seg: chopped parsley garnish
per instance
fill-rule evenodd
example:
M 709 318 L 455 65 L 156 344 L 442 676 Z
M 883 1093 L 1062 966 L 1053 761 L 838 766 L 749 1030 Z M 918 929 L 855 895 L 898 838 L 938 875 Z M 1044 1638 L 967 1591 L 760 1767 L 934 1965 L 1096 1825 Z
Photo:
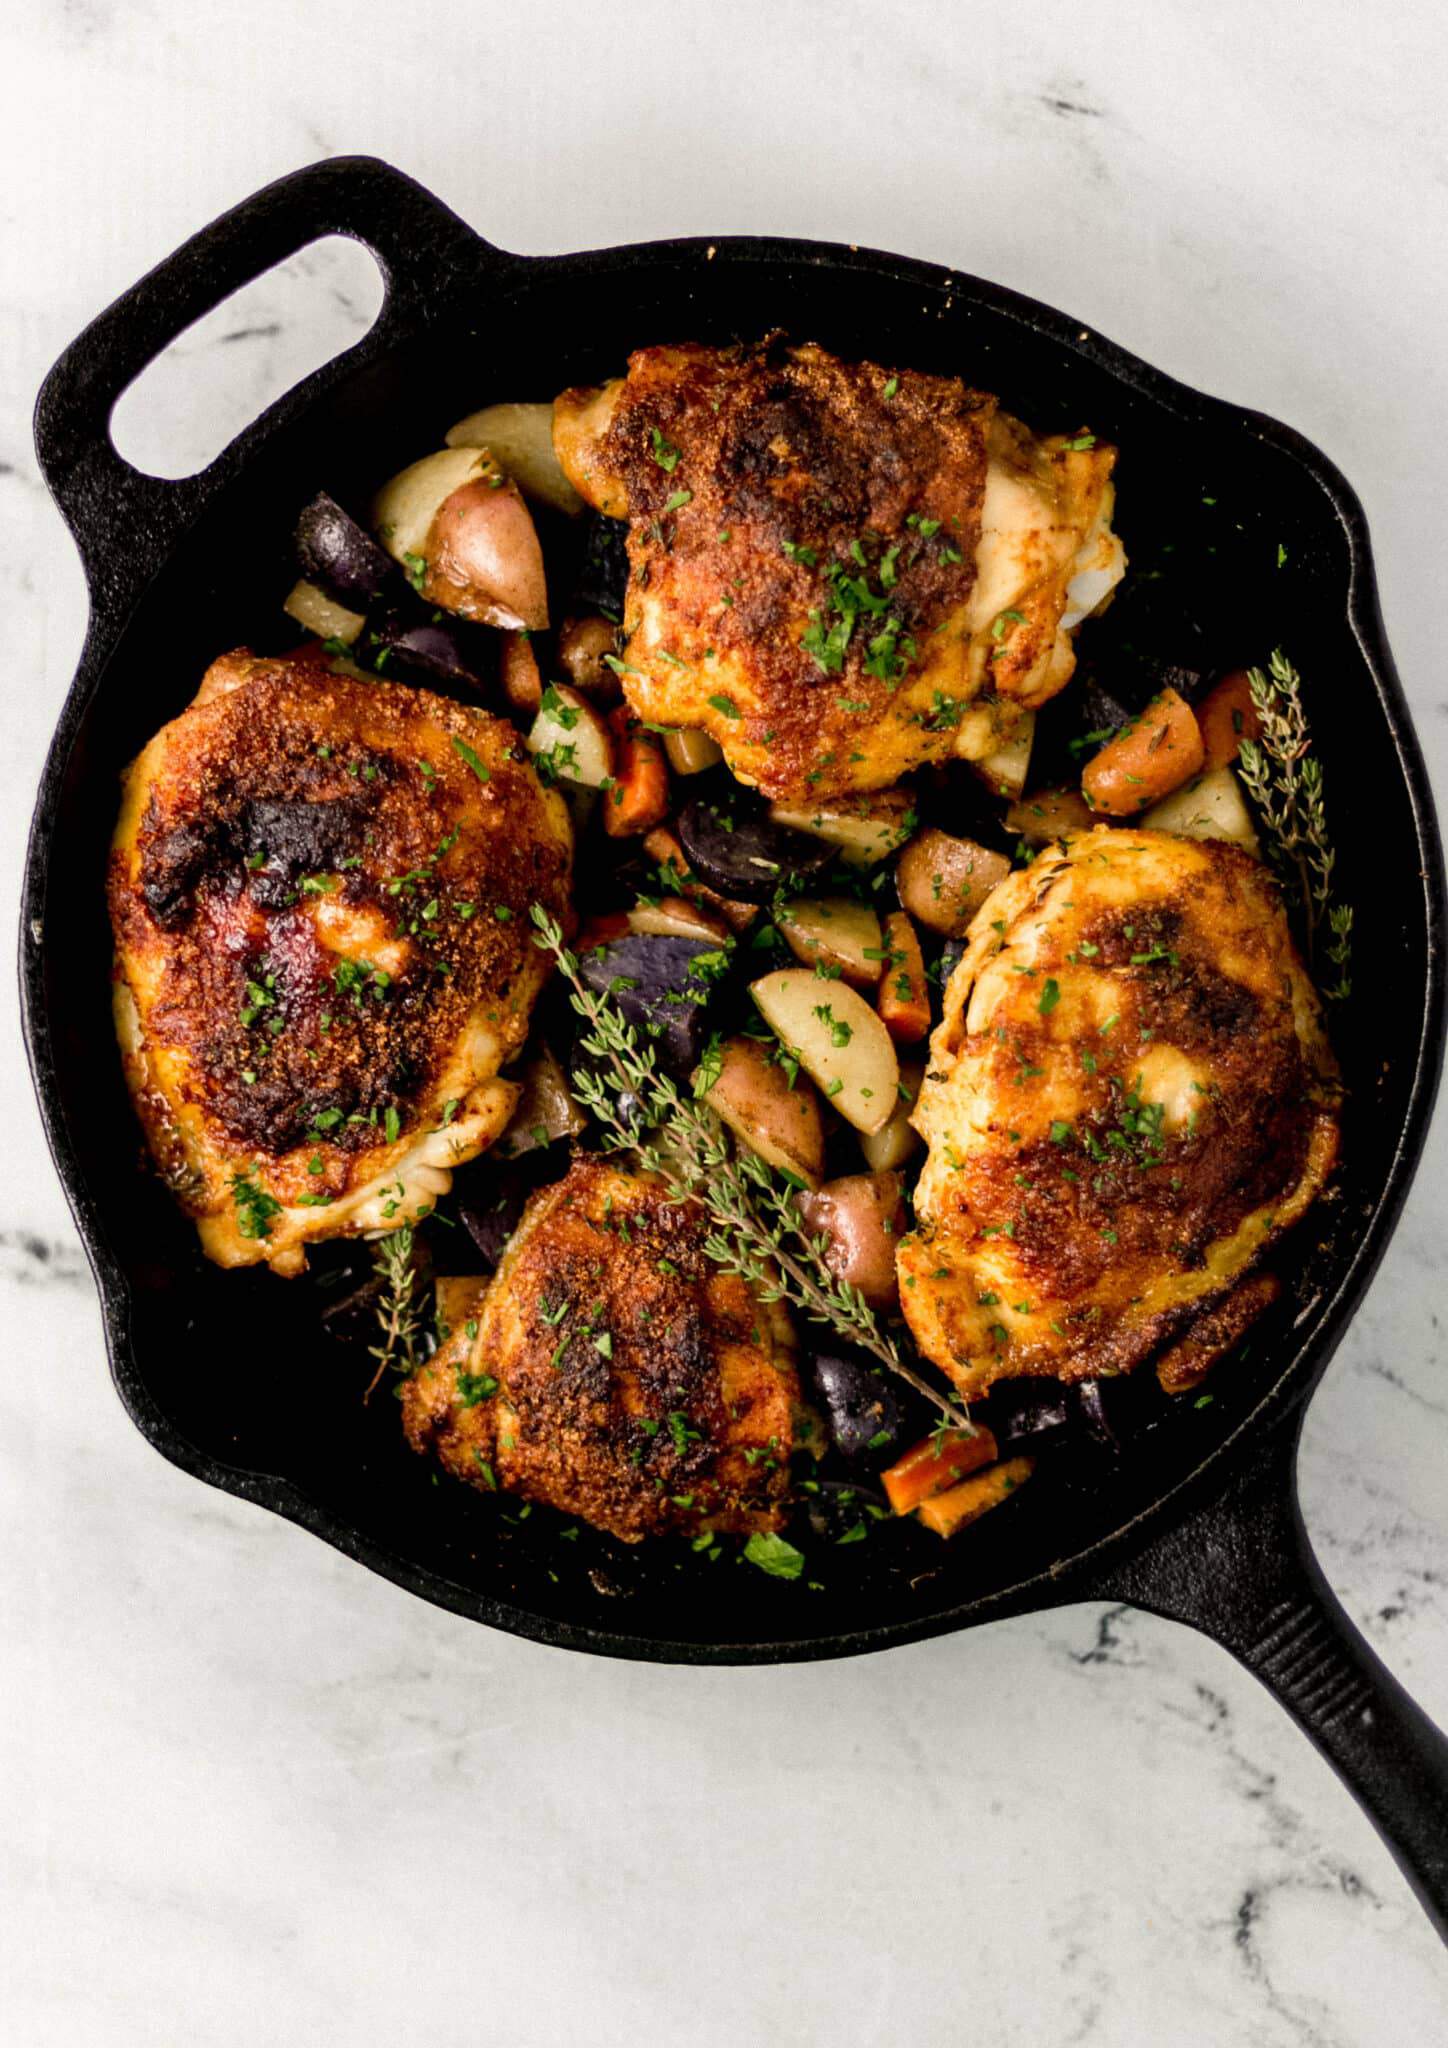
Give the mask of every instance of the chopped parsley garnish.
M 455 735 L 452 739 L 453 750 L 470 768 L 481 784 L 487 785 L 491 779 L 490 771 L 472 746 Z

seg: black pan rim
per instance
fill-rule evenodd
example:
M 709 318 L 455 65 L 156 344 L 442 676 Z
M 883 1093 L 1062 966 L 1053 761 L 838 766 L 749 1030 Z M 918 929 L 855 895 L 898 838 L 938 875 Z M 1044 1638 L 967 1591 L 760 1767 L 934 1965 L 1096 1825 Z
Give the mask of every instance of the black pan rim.
M 1100 1566 L 1134 1551 L 1224 1484 L 1251 1436 L 1302 1406 L 1333 1353 L 1387 1246 L 1423 1150 L 1442 1063 L 1445 1007 L 1443 854 L 1424 765 L 1380 617 L 1371 547 L 1361 504 L 1339 469 L 1303 435 L 1282 422 L 1189 387 L 1062 312 L 963 272 L 866 248 L 767 237 L 736 236 L 651 242 L 569 255 L 511 257 L 477 239 L 478 260 L 517 281 L 556 273 L 581 279 L 648 262 L 690 266 L 830 265 L 988 306 L 1075 353 L 1085 352 L 1112 377 L 1185 420 L 1217 422 L 1275 447 L 1307 471 L 1345 533 L 1349 565 L 1345 618 L 1373 682 L 1401 771 L 1419 853 L 1428 967 L 1423 1012 L 1402 1131 L 1362 1235 L 1330 1294 L 1313 1305 L 1310 1330 L 1258 1399 L 1176 1484 L 1111 1532 L 1025 1581 L 930 1613 L 870 1628 L 748 1642 L 673 1640 L 564 1621 L 471 1590 L 359 1535 L 290 1480 L 225 1464 L 198 1451 L 151 1402 L 135 1373 L 126 1275 L 109 1253 L 102 1217 L 82 1174 L 58 1093 L 37 932 L 64 770 L 86 705 L 106 670 L 94 609 L 73 683 L 63 704 L 43 770 L 26 859 L 20 934 L 21 1025 L 46 1137 L 99 1290 L 111 1375 L 133 1422 L 166 1459 L 206 1483 L 279 1514 L 407 1591 L 456 1614 L 549 1646 L 652 1662 L 731 1665 L 824 1660 L 920 1641 L 1009 1614 L 1090 1596 L 1090 1577 Z M 320 382 L 357 359 L 375 337 L 381 353 L 386 308 L 368 337 L 289 394 L 224 451 L 197 485 L 232 469 L 311 400 Z

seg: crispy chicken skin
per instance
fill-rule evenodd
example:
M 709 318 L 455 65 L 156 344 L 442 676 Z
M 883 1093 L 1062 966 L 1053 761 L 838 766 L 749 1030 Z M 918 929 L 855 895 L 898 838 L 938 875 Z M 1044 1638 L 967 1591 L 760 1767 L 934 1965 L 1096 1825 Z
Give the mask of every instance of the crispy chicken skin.
M 508 725 L 419 689 L 334 674 L 324 658 L 261 659 L 240 651 L 213 663 L 193 704 L 154 738 L 127 771 L 107 879 L 115 946 L 114 1006 L 128 1082 L 156 1161 L 217 1263 L 301 1271 L 307 1241 L 397 1227 L 447 1191 L 451 1167 L 480 1153 L 503 1128 L 518 1090 L 498 1070 L 522 1045 L 546 965 L 530 941 L 529 907 L 536 901 L 566 917 L 572 840 L 565 805 L 541 787 Z
M 782 1520 L 800 1400 L 789 1325 L 778 1306 L 761 1306 L 739 1278 L 723 1274 L 702 1250 L 703 1224 L 696 1211 L 671 1201 L 660 1183 L 581 1156 L 563 1180 L 534 1194 L 484 1300 L 462 1380 L 456 1341 L 404 1383 L 403 1424 L 414 1449 L 434 1452 L 448 1471 L 485 1490 L 505 1489 L 572 1514 L 629 1542 L 662 1533 L 773 1531 Z
M 595 509 L 630 522 L 623 690 L 641 719 L 712 734 L 734 774 L 778 800 L 808 801 L 889 786 L 916 765 L 954 755 L 980 760 L 998 747 L 1027 708 L 1061 690 L 1075 667 L 1070 629 L 1109 594 L 1125 563 L 1110 526 L 1114 451 L 1084 436 L 1039 438 L 956 378 L 844 362 L 813 345 L 789 348 L 773 340 L 753 347 L 650 347 L 632 354 L 626 378 L 561 394 L 554 407 L 554 445 L 570 481 Z
M 1173 1379 L 1185 1385 L 1205 1371 L 1204 1347 L 1230 1345 L 1271 1295 L 1251 1269 L 1319 1195 L 1338 1149 L 1337 1083 L 1316 997 L 1292 943 L 1276 888 L 1266 869 L 1233 846 L 1140 830 L 1100 828 L 1044 850 L 1027 869 L 1007 877 L 980 908 L 949 986 L 913 1119 L 930 1149 L 914 1197 L 919 1228 L 898 1250 L 902 1305 L 919 1346 L 971 1397 L 999 1378 L 1036 1374 L 1074 1380 L 1129 1371 L 1165 1345 Z M 1185 1350 L 1179 1340 L 1194 1327 L 1202 1340 Z

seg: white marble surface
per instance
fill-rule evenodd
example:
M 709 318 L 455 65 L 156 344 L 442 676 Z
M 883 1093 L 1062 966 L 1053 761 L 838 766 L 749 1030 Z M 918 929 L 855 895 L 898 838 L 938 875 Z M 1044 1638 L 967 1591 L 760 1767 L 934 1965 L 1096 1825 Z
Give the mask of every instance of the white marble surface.
M 144 1447 L 108 1389 L 95 1301 L 39 1137 L 4 986 L 0 1294 L 9 1368 L 0 1379 L 0 2034 L 7 2043 L 458 2042 L 951 2043 L 1428 2048 L 1448 2037 L 1448 1962 L 1365 1820 L 1273 1704 L 1213 1646 L 1135 1613 L 1079 1608 L 837 1668 L 701 1673 L 595 1664 L 490 1635 L 414 1602 L 290 1528 L 187 1480 Z M 763 229 L 877 243 L 975 269 L 1053 301 L 1185 377 L 1292 421 L 1340 461 L 1368 505 L 1391 633 L 1440 790 L 1448 786 L 1448 693 L 1441 660 L 1441 479 L 1448 418 L 1448 160 L 1442 114 L 1448 32 L 1433 5 L 1128 5 L 983 11 L 876 0 L 737 0 L 729 11 L 651 0 L 612 10 L 535 0 L 528 7 L 40 0 L 0 25 L 4 234 L 0 259 L 0 613 L 5 643 L 0 823 L 6 901 L 12 901 L 33 783 L 84 627 L 80 572 L 34 472 L 26 418 L 40 375 L 83 321 L 194 227 L 271 176 L 328 152 L 370 148 L 423 178 L 492 238 L 531 251 L 673 233 Z M 1302 1478 L 1307 1520 L 1330 1579 L 1390 1665 L 1440 1718 L 1448 1718 L 1448 1391 L 1441 1320 L 1448 1155 L 1441 1123 L 1399 1236 L 1309 1418 Z M 357 329 L 370 301 L 355 267 L 318 255 L 198 336 L 170 392 L 127 408 L 128 447 L 206 453 L 278 383 Z

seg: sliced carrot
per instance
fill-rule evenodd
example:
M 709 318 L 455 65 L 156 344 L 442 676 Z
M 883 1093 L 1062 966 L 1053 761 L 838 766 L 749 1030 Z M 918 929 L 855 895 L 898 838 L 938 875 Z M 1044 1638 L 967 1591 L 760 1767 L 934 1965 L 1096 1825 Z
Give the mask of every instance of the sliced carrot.
M 541 678 L 536 655 L 529 635 L 524 632 L 505 632 L 502 637 L 500 664 L 500 684 L 510 708 L 530 716 L 537 713 L 541 706 L 542 692 Z
M 940 1536 L 949 1537 L 999 1504 L 1030 1476 L 1035 1461 L 1027 1457 L 1017 1457 L 993 1465 L 961 1484 L 922 1503 L 917 1512 L 917 1519 Z
M 1203 700 L 1196 714 L 1203 741 L 1205 767 L 1210 770 L 1232 765 L 1236 761 L 1242 739 L 1258 739 L 1261 728 L 1247 670 L 1237 670 L 1223 677 Z
M 1093 811 L 1119 817 L 1136 816 L 1201 771 L 1204 755 L 1202 736 L 1192 710 L 1174 689 L 1167 688 L 1154 697 L 1142 713 L 1106 743 L 1086 766 L 1082 778 L 1083 792 Z
M 887 957 L 882 966 L 876 1008 L 894 1043 L 913 1044 L 924 1039 L 930 1028 L 930 1010 L 922 950 L 912 922 L 905 911 L 892 912 L 884 921 L 884 940 Z
M 892 1509 L 898 1516 L 909 1512 L 929 1497 L 955 1486 L 965 1475 L 997 1459 L 997 1446 L 991 1431 L 982 1427 L 969 1437 L 953 1432 L 924 1438 L 881 1475 Z
M 614 741 L 615 769 L 612 785 L 605 790 L 602 812 L 606 833 L 615 838 L 645 833 L 660 825 L 668 813 L 670 792 L 667 762 L 658 736 L 642 727 L 627 706 L 619 705 L 607 717 Z
M 758 905 L 725 898 L 698 881 L 690 869 L 677 836 L 667 827 L 660 826 L 647 834 L 644 840 L 644 850 L 659 867 L 669 871 L 668 881 L 689 899 L 717 910 L 735 931 L 745 930 L 758 914 Z

